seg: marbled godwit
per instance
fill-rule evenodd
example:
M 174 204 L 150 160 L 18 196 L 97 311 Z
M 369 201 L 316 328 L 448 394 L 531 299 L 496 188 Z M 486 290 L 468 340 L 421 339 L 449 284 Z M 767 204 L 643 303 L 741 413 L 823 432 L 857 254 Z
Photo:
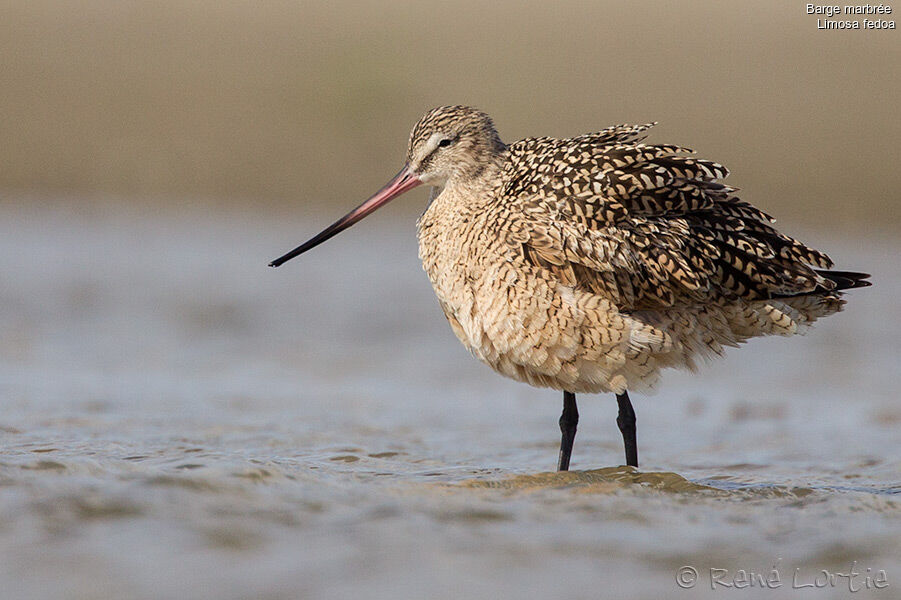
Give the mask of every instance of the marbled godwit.
M 729 173 L 718 163 L 686 156 L 693 152 L 680 146 L 643 144 L 649 125 L 622 125 L 569 139 L 529 138 L 505 146 L 485 112 L 453 105 L 430 110 L 412 129 L 404 168 L 379 192 L 304 244 L 269 264 L 275 267 L 329 239 L 404 192 L 423 183 L 433 187 L 430 203 L 418 222 L 420 258 L 456 337 L 477 357 L 504 376 L 564 392 L 558 470 L 568 470 L 578 419 L 575 393 L 615 392 L 627 465 L 638 466 L 635 415 L 627 391 L 649 389 L 663 367 L 696 368 L 697 361 L 721 355 L 724 349 L 760 335 L 791 335 L 843 307 L 840 290 L 869 285 L 866 274 L 825 270 L 834 264 L 827 255 L 776 231 L 770 216 L 735 196 L 736 189 L 717 182 Z

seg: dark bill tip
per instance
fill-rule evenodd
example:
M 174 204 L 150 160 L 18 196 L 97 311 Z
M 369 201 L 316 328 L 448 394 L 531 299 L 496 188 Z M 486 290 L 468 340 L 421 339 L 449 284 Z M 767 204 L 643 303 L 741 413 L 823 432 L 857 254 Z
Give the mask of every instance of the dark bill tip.
M 315 247 L 341 232 L 396 197 L 422 183 L 420 179 L 406 165 L 386 185 L 375 194 L 343 217 L 300 246 L 280 257 L 270 262 L 268 266 L 277 267 L 291 259 Z

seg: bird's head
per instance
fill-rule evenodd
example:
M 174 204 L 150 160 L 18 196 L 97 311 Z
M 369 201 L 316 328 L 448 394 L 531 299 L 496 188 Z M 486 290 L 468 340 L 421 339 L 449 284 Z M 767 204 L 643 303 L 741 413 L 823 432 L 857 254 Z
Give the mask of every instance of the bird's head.
M 432 110 L 422 117 L 411 132 L 406 158 L 407 166 L 425 184 L 437 187 L 444 187 L 448 181 L 463 181 L 478 177 L 504 147 L 489 116 L 483 112 L 466 106 L 444 106 Z
M 352 225 L 403 193 L 421 184 L 442 188 L 449 183 L 465 183 L 479 177 L 505 149 L 488 114 L 467 106 L 446 106 L 433 109 L 421 118 L 411 132 L 405 166 L 383 188 L 356 208 L 311 239 L 283 256 L 271 262 L 270 266 L 276 267 L 323 242 Z

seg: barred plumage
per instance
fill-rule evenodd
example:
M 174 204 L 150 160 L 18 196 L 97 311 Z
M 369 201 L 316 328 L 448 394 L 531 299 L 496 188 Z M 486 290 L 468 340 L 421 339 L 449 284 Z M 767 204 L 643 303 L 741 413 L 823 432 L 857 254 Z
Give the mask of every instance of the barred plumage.
M 536 385 L 565 391 L 560 469 L 567 469 L 577 416 L 574 392 L 617 392 L 628 464 L 637 464 L 633 414 L 626 391 L 651 388 L 663 367 L 695 368 L 699 360 L 714 357 L 754 336 L 794 334 L 842 308 L 841 290 L 868 285 L 865 274 L 829 271 L 833 261 L 825 254 L 775 230 L 772 217 L 736 196 L 738 190 L 720 182 L 729 172 L 719 163 L 694 157 L 692 151 L 679 145 L 643 143 L 652 125 L 622 125 L 568 139 L 530 138 L 505 146 L 487 114 L 461 105 L 430 110 L 414 127 L 408 144 L 407 165 L 383 190 L 326 231 L 273 264 L 277 265 L 335 234 L 408 188 L 421 182 L 435 187 L 432 201 L 418 222 L 421 260 L 454 333 L 472 353 L 501 374 Z
M 769 216 L 736 196 L 737 190 L 718 182 L 729 174 L 721 164 L 692 157 L 682 146 L 642 143 L 652 125 L 621 125 L 570 139 L 536 138 L 521 140 L 483 158 L 479 177 L 448 177 L 440 193 L 420 220 L 420 254 L 455 333 L 475 355 L 506 376 L 575 393 L 650 388 L 662 367 L 695 367 L 699 358 L 709 358 L 753 336 L 793 333 L 843 306 L 838 291 L 849 283 L 812 267 L 831 268 L 829 256 L 776 231 Z M 465 107 L 444 107 L 431 112 L 415 130 L 408 159 L 416 167 L 415 144 L 439 131 L 473 130 L 491 140 L 497 136 L 486 116 Z M 472 159 L 458 155 L 457 161 L 465 167 Z M 861 275 L 851 279 L 860 286 Z

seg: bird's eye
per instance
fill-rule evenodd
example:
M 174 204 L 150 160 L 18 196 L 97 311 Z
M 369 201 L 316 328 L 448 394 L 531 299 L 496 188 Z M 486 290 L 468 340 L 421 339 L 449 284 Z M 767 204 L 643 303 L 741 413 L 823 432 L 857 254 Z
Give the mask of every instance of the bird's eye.
M 444 148 L 450 146 L 452 142 L 452 140 L 448 138 L 444 138 L 438 143 L 438 147 Z

